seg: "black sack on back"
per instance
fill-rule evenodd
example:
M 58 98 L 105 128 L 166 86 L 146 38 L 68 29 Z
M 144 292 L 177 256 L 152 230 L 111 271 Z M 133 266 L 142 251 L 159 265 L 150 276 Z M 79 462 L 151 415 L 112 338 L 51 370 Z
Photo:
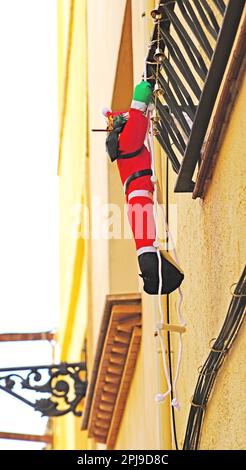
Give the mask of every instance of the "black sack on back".
M 119 151 L 119 144 L 118 139 L 119 141 L 119 135 L 123 130 L 126 123 L 126 117 L 121 114 L 117 115 L 113 118 L 113 128 L 109 133 L 106 139 L 106 150 L 112 162 L 114 161 L 120 156 Z
M 118 158 L 119 154 L 118 145 L 119 134 L 121 133 L 122 129 L 122 127 L 118 127 L 109 132 L 109 133 L 106 139 L 106 150 L 111 160 L 111 162 L 115 161 Z

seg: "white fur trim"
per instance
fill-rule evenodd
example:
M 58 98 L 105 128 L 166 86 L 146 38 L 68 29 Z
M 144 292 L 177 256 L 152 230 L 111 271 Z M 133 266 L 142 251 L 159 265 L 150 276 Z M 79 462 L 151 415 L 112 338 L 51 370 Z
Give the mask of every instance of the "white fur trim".
M 112 110 L 111 109 L 107 107 L 103 107 L 102 112 L 102 114 L 106 117 L 107 117 L 107 113 L 110 112 L 111 114 Z
M 153 200 L 153 196 L 151 192 L 147 190 L 135 190 L 130 193 L 129 192 L 128 198 L 128 202 L 134 197 L 146 197 L 152 200 Z
M 143 111 L 141 112 L 145 112 L 147 108 L 147 106 L 144 102 L 136 101 L 138 100 L 133 100 L 131 103 L 131 108 L 137 109 Z
M 144 253 L 152 252 L 156 253 L 157 251 L 157 249 L 155 247 L 151 246 L 146 246 L 148 247 L 143 247 L 138 249 L 137 252 L 137 256 L 139 256 Z

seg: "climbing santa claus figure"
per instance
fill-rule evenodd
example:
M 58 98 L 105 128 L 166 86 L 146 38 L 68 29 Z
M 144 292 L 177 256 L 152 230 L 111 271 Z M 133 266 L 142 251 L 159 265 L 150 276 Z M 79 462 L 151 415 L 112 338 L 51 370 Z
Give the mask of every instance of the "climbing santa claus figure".
M 112 162 L 116 160 L 128 207 L 128 215 L 136 245 L 139 266 L 144 285 L 144 291 L 149 294 L 158 294 L 160 280 L 162 285 L 161 294 L 169 294 L 180 286 L 184 276 L 181 270 L 167 252 L 160 250 L 160 262 L 158 258 L 156 243 L 156 230 L 153 212 L 153 196 L 154 188 L 151 178 L 152 174 L 151 165 L 151 155 L 144 143 L 148 126 L 147 109 L 151 99 L 152 93 L 151 85 L 147 81 L 143 81 L 135 87 L 132 103 L 128 112 L 113 112 L 104 108 L 103 113 L 107 119 L 107 130 L 106 149 Z M 159 277 L 159 261 L 161 265 L 161 281 Z

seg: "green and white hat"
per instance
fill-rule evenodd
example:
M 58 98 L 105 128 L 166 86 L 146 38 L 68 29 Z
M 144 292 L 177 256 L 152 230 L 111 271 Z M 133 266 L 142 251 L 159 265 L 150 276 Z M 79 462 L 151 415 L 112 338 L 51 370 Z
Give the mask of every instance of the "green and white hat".
M 135 86 L 132 103 L 131 104 L 131 108 L 139 109 L 140 110 L 144 112 L 149 104 L 151 99 L 152 93 L 152 89 L 150 84 L 146 81 L 141 81 L 140 83 Z

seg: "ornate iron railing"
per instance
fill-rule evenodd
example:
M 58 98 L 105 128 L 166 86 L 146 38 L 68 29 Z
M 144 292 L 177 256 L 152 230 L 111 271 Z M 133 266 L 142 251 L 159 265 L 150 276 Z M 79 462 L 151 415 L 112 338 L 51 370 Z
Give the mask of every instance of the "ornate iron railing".
M 214 106 L 237 31 L 245 3 L 245 0 L 162 0 L 157 10 L 154 10 L 155 25 L 147 61 L 147 78 L 153 85 L 156 81 L 163 92 L 163 98 L 159 93 L 156 103 L 160 118 L 157 124 L 157 138 L 171 162 L 174 170 L 178 175 L 175 187 L 175 192 L 191 192 L 194 188 L 194 173 L 199 162 L 201 150 Z M 156 50 L 158 41 L 161 50 Z
M 0 369 L 0 389 L 30 406 L 35 410 L 41 412 L 42 416 L 57 417 L 72 412 L 77 416 L 83 415 L 77 408 L 83 397 L 85 397 L 87 387 L 86 362 L 72 363 L 64 363 L 56 365 L 50 365 L 18 367 Z M 40 398 L 33 402 L 28 399 L 19 392 L 23 389 L 42 394 L 46 394 L 46 398 Z M 82 373 L 84 377 L 81 377 Z

